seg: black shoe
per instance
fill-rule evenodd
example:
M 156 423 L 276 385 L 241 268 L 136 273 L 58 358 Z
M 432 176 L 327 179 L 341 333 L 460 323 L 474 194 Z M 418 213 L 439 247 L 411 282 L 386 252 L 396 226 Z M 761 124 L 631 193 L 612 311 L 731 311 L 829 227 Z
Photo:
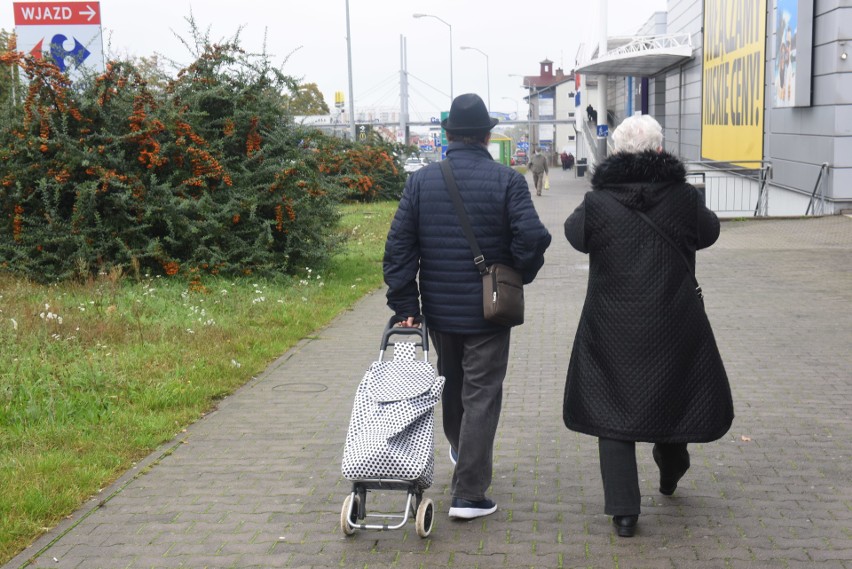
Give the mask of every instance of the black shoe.
M 487 498 L 483 500 L 475 502 L 458 498 L 453 498 L 449 512 L 449 518 L 472 519 L 488 515 L 496 511 L 497 507 L 493 501 Z
M 635 533 L 636 527 L 638 520 L 638 515 L 627 515 L 625 516 L 615 516 L 611 519 L 616 528 L 617 534 L 621 537 L 633 537 Z
M 671 474 L 664 476 L 661 469 L 659 488 L 660 493 L 667 496 L 673 495 L 677 488 L 679 480 L 686 474 L 690 466 L 688 454 L 687 453 L 685 463 L 685 468 L 673 475 Z M 657 446 L 655 445 L 652 452 L 653 457 L 658 467 L 661 467 L 662 459 Z
M 679 480 L 665 480 L 661 478 L 659 488 L 659 492 L 664 495 L 669 496 L 673 495 L 677 488 L 677 484 Z

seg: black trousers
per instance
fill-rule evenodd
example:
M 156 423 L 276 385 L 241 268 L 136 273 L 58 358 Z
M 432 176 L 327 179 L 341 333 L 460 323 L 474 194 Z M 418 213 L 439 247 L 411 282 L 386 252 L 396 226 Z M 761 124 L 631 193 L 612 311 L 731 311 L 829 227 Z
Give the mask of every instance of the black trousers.
M 636 442 L 599 438 L 600 463 L 605 499 L 605 514 L 614 516 L 633 515 L 640 515 L 641 494 L 639 486 L 635 447 Z M 654 457 L 660 470 L 660 479 L 677 480 L 688 470 L 690 462 L 686 443 L 655 443 L 653 451 Z
M 451 446 L 458 451 L 458 460 L 452 476 L 451 497 L 474 501 L 483 500 L 492 480 L 494 442 L 502 405 L 502 388 L 507 369 L 510 344 L 510 328 L 495 333 L 463 335 L 430 331 L 438 357 L 437 362 L 438 373 L 446 379 L 442 397 L 442 411 L 444 432 Z

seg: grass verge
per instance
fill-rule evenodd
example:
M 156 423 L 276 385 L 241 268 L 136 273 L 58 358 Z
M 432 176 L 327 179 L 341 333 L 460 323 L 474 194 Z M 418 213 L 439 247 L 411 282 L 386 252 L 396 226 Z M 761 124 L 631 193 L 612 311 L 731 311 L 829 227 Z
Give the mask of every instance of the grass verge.
M 216 403 L 264 369 L 267 364 L 381 284 L 383 245 L 396 202 L 345 206 L 340 230 L 349 238 L 345 248 L 325 269 L 306 267 L 298 278 L 270 280 L 205 278 L 199 287 L 169 279 L 149 278 L 133 283 L 117 274 L 103 275 L 90 283 L 43 286 L 0 275 L 0 564 L 4 563 L 151 452 L 212 409 Z

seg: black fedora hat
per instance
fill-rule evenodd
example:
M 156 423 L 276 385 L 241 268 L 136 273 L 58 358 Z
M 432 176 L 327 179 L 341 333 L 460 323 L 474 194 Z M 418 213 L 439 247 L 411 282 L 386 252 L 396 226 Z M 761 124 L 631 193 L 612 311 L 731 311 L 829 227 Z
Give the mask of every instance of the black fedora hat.
M 478 133 L 491 130 L 500 120 L 490 117 L 484 102 L 478 95 L 471 93 L 460 95 L 453 100 L 448 117 L 441 122 L 442 127 L 448 132 L 461 135 Z

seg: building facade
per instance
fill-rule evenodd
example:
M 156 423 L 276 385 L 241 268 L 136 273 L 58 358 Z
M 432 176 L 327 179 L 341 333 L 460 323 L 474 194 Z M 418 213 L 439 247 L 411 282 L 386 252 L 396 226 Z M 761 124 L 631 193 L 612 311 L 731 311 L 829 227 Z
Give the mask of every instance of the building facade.
M 607 107 L 612 110 L 616 124 L 627 115 L 642 111 L 653 115 L 664 127 L 666 149 L 698 168 L 711 168 L 743 179 L 744 205 L 729 209 L 735 213 L 753 209 L 767 215 L 833 214 L 852 209 L 852 76 L 847 45 L 852 27 L 852 4 L 847 0 L 668 0 L 667 13 L 655 13 L 628 44 L 615 37 L 602 57 L 595 53 L 575 71 L 592 80 L 607 78 Z M 631 50 L 631 44 L 648 37 L 679 38 L 678 57 L 666 59 L 663 41 L 645 50 Z M 760 171 L 756 189 L 748 185 L 749 170 Z M 659 66 L 645 66 L 651 72 L 639 75 L 638 70 L 656 57 Z M 689 44 L 688 56 L 681 50 Z
M 553 157 L 565 150 L 576 154 L 575 138 L 576 134 L 573 124 L 575 114 L 574 101 L 574 75 L 566 75 L 561 68 L 554 70 L 552 61 L 545 59 L 540 62 L 539 75 L 523 77 L 523 85 L 528 89 L 527 100 L 530 110 L 530 132 L 528 137 L 531 150 L 540 149 L 546 154 Z

